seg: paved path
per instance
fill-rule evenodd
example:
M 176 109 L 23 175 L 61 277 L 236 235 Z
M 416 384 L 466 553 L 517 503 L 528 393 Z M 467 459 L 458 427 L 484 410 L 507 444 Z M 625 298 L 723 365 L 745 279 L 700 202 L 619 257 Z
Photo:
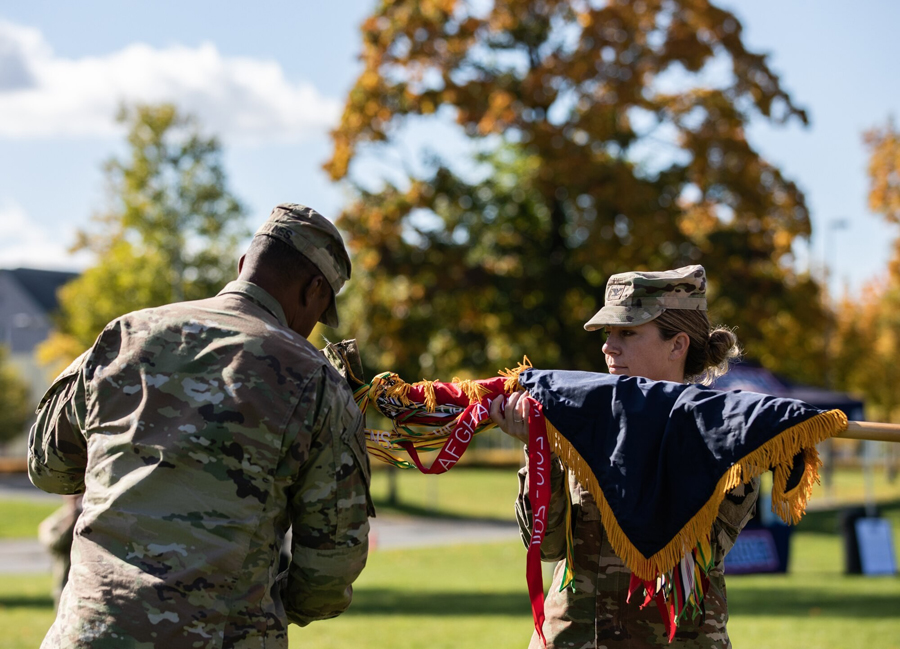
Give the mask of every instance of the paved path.
M 512 540 L 518 538 L 517 526 L 512 519 L 508 522 L 383 516 L 372 520 L 370 543 L 373 550 L 384 550 Z M 49 556 L 36 539 L 0 540 L 0 574 L 49 572 L 51 567 Z M 44 493 L 32 486 L 24 474 L 0 475 L 0 498 L 8 497 L 63 503 L 59 496 Z
M 512 519 L 508 522 L 488 521 L 384 517 L 372 520 L 371 546 L 377 549 L 390 549 L 409 548 L 513 540 L 519 538 L 517 524 Z
M 373 519 L 369 545 L 373 551 L 461 544 L 514 540 L 518 538 L 518 531 L 514 522 L 507 523 L 464 520 L 397 518 Z M 29 573 L 48 573 L 51 568 L 50 557 L 36 539 L 18 539 L 14 540 L 0 540 L 0 574 Z
M 60 495 L 50 494 L 42 491 L 33 486 L 29 480 L 27 475 L 23 473 L 19 473 L 7 474 L 0 474 L 0 498 L 11 497 L 19 499 L 32 499 L 44 501 L 51 501 L 62 502 Z
M 17 539 L 0 541 L 0 574 L 51 573 L 51 560 L 49 555 L 36 539 Z

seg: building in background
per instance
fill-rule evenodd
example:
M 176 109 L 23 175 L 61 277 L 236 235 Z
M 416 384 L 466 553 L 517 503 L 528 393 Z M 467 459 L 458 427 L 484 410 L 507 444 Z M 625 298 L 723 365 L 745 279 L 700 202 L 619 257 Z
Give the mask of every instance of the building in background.
M 34 402 L 43 394 L 53 377 L 48 375 L 48 370 L 39 365 L 35 357 L 36 347 L 48 337 L 54 326 L 51 315 L 58 309 L 57 291 L 61 286 L 77 277 L 78 273 L 50 270 L 18 268 L 12 270 L 0 269 L 0 343 L 7 347 L 11 364 L 29 384 Z

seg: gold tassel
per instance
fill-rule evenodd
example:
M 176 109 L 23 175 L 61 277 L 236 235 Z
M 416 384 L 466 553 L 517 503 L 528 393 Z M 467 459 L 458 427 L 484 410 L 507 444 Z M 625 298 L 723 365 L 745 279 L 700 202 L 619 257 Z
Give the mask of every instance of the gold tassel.
M 390 377 L 390 373 L 384 373 L 374 377 L 370 385 L 367 396 L 367 400 L 373 404 L 375 404 L 377 410 L 377 399 L 383 394 L 386 389 L 386 380 Z
M 774 467 L 773 510 L 786 521 L 797 522 L 805 510 L 814 481 L 818 481 L 818 455 L 814 447 L 818 443 L 847 429 L 847 416 L 839 410 L 832 410 L 815 416 L 787 429 L 730 467 L 719 480 L 711 497 L 665 547 L 650 557 L 646 557 L 634 546 L 621 529 L 589 465 L 549 420 L 545 419 L 550 445 L 567 468 L 573 471 L 578 481 L 592 494 L 601 514 L 601 521 L 615 553 L 635 575 L 642 579 L 651 580 L 675 567 L 686 553 L 694 548 L 700 539 L 706 536 L 711 528 L 726 493 L 740 484 L 745 483 Z M 784 492 L 792 458 L 802 450 L 806 466 L 800 485 L 788 493 Z
M 521 372 L 525 370 L 533 367 L 531 362 L 527 355 L 523 357 L 523 362 L 518 363 L 517 367 L 512 369 L 506 368 L 498 372 L 499 375 L 508 378 L 504 383 L 504 390 L 506 394 L 511 394 L 519 389 L 518 382 L 518 377 Z
M 428 412 L 431 413 L 435 412 L 437 406 L 437 402 L 434 385 L 434 381 L 424 379 L 412 385 L 415 387 L 419 387 L 423 389 L 425 400 L 425 405 Z
M 411 386 L 398 376 L 395 374 L 390 377 L 393 379 L 393 383 L 385 390 L 385 396 L 389 398 L 396 398 L 405 406 L 410 406 L 412 403 L 408 397 L 408 393 Z
M 479 403 L 489 392 L 488 388 L 471 379 L 461 379 L 455 376 L 452 380 L 452 384 L 457 384 L 461 390 L 467 397 L 470 403 Z

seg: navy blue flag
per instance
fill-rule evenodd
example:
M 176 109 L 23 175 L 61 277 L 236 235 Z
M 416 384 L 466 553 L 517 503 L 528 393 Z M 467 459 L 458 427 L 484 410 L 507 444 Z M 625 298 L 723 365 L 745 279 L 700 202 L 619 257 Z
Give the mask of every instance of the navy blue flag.
M 541 638 L 544 612 L 539 550 L 546 526 L 551 448 L 595 499 L 611 546 L 632 573 L 628 597 L 644 589 L 644 606 L 655 599 L 671 640 L 682 616 L 701 607 L 713 563 L 709 534 L 725 493 L 767 471 L 774 470 L 772 508 L 787 522 L 799 521 L 818 475 L 817 443 L 846 429 L 847 418 L 840 410 L 823 411 L 800 401 L 747 392 L 726 392 L 690 385 L 592 373 L 533 369 L 527 359 L 516 368 L 505 370 L 492 379 L 408 384 L 395 374 L 383 371 L 368 384 L 347 375 L 362 410 L 370 403 L 393 422 L 393 431 L 381 431 L 366 444 L 372 454 L 397 466 L 413 466 L 388 451 L 404 448 L 422 472 L 440 473 L 454 466 L 475 434 L 490 427 L 489 407 L 492 400 L 521 388 L 528 391 L 529 455 L 529 492 L 534 513 L 534 533 L 529 542 L 526 574 L 536 629 Z M 416 451 L 441 447 L 436 461 L 426 469 L 419 460 Z M 574 541 L 569 534 L 567 567 L 572 567 Z M 562 585 L 572 583 L 572 572 L 566 568 Z
M 601 510 L 603 524 L 618 555 L 638 577 L 649 580 L 672 569 L 709 532 L 724 495 L 733 488 L 770 469 L 774 471 L 773 508 L 786 522 L 796 522 L 803 513 L 813 484 L 818 478 L 818 457 L 815 444 L 846 429 L 847 419 L 841 411 L 823 411 L 800 401 L 741 391 L 725 392 L 700 386 L 594 373 L 529 369 L 519 374 L 519 383 L 542 405 L 552 448 L 594 497 Z

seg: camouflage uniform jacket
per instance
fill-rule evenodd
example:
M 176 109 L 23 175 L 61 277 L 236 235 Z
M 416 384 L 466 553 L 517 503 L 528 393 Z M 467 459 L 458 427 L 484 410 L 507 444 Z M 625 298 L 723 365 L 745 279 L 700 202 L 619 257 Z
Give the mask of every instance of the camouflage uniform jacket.
M 551 500 L 546 536 L 541 546 L 542 560 L 557 562 L 546 602 L 544 630 L 548 648 L 608 648 L 636 649 L 659 646 L 674 649 L 724 648 L 731 646 L 726 630 L 727 612 L 723 566 L 725 553 L 732 547 L 739 532 L 752 516 L 760 482 L 756 478 L 746 491 L 741 487 L 729 494 L 721 505 L 713 531 L 715 566 L 709 575 L 711 586 L 706 595 L 706 618 L 683 620 L 672 643 L 668 642 L 657 606 L 652 604 L 641 610 L 635 601 L 626 603 L 630 572 L 614 552 L 601 524 L 600 513 L 591 494 L 563 469 L 555 456 L 551 465 Z M 519 471 L 519 496 L 516 503 L 516 514 L 522 537 L 527 547 L 531 534 L 533 517 L 527 491 L 527 467 Z M 572 505 L 571 520 L 574 543 L 574 588 L 560 589 L 566 557 L 565 509 L 567 505 L 565 488 L 570 491 Z M 530 649 L 544 649 L 536 632 L 530 643 Z
M 287 648 L 287 622 L 301 625 L 340 614 L 350 605 L 352 583 L 366 564 L 370 515 L 374 515 L 369 496 L 369 467 L 362 434 L 362 418 L 347 385 L 312 345 L 288 328 L 280 303 L 259 287 L 247 282 L 231 282 L 214 298 L 134 312 L 109 323 L 92 347 L 56 380 L 42 400 L 29 440 L 29 474 L 33 483 L 46 491 L 65 494 L 84 492 L 83 509 L 75 528 L 70 579 L 61 597 L 58 615 L 42 646 L 67 648 Z M 277 575 L 278 557 L 285 531 L 293 524 L 292 562 L 285 574 Z

